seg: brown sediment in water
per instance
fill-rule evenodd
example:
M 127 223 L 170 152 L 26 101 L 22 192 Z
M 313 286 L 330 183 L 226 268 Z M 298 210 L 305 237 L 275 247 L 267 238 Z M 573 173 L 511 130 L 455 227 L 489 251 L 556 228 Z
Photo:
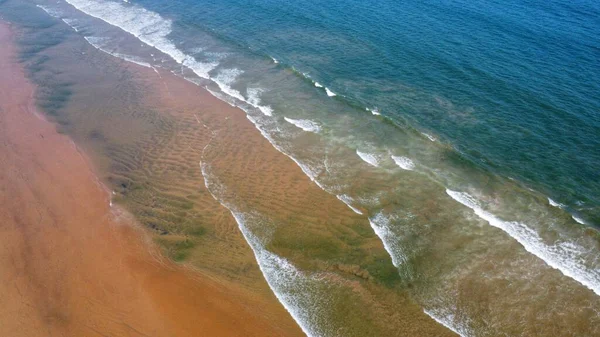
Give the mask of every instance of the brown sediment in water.
M 34 87 L 25 79 L 22 67 L 17 62 L 10 29 L 5 23 L 0 26 L 0 147 L 0 336 L 226 336 L 301 335 L 300 331 L 284 310 L 261 298 L 250 294 L 244 289 L 175 265 L 162 257 L 143 231 L 135 227 L 133 219 L 117 207 L 109 206 L 110 194 L 97 179 L 84 157 L 69 138 L 56 132 L 55 126 L 35 113 L 33 98 Z

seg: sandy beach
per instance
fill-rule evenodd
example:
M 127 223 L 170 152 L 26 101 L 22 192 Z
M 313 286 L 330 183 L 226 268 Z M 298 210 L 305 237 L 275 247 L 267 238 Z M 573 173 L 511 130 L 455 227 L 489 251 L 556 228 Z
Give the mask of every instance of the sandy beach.
M 25 78 L 23 70 L 17 62 L 10 29 L 4 22 L 0 27 L 0 117 L 0 182 L 0 215 L 2 219 L 0 241 L 0 334 L 4 336 L 277 336 L 297 336 L 301 333 L 282 309 L 275 313 L 269 311 L 270 306 L 238 289 L 178 266 L 164 258 L 127 212 L 115 206 L 109 206 L 110 193 L 97 178 L 85 157 L 67 136 L 57 133 L 55 126 L 37 112 L 32 98 L 35 88 Z

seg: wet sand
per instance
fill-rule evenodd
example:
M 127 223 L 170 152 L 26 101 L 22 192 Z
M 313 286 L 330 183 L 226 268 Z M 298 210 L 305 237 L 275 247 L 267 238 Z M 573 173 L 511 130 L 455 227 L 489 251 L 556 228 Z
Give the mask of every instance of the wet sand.
M 270 310 L 276 306 L 259 297 L 250 295 L 246 290 L 176 265 L 162 257 L 144 230 L 138 228 L 133 218 L 117 206 L 110 207 L 110 192 L 97 179 L 86 158 L 68 137 L 58 133 L 55 126 L 36 112 L 33 97 L 34 88 L 25 78 L 22 67 L 16 61 L 16 52 L 9 26 L 0 23 L 0 185 L 0 304 L 0 335 L 7 336 L 227 336 L 302 335 L 284 309 Z

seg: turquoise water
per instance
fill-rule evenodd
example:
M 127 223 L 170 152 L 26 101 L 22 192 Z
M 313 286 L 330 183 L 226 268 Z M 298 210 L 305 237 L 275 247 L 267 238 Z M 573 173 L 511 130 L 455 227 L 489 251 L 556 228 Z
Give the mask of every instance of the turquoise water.
M 539 327 L 568 326 L 576 319 L 578 330 L 559 332 L 567 337 L 581 330 L 592 335 L 600 332 L 600 241 L 594 227 L 600 223 L 600 95 L 600 40 L 600 5 L 594 2 L 558 2 L 408 1 L 296 1 L 143 1 L 71 0 L 40 4 L 42 10 L 69 26 L 97 49 L 143 66 L 166 69 L 208 89 L 216 96 L 243 109 L 260 132 L 274 147 L 295 161 L 315 184 L 367 219 L 385 247 L 412 296 L 434 320 L 463 336 L 534 335 Z M 335 335 L 336 326 L 324 326 L 318 313 L 326 311 L 327 297 L 293 290 L 326 287 L 321 279 L 303 275 L 291 262 L 268 251 L 269 233 L 260 226 L 269 215 L 256 213 L 235 197 L 235 186 L 223 186 L 208 166 L 201 169 L 208 189 L 235 217 L 273 291 L 308 335 Z

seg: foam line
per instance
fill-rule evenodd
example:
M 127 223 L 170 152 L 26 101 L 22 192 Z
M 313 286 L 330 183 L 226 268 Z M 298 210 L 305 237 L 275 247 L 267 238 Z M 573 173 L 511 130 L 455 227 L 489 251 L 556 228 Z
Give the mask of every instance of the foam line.
M 558 242 L 554 245 L 549 245 L 544 242 L 537 232 L 522 223 L 513 221 L 503 221 L 492 214 L 482 209 L 476 199 L 466 193 L 446 190 L 447 194 L 455 200 L 474 211 L 476 215 L 488 222 L 489 224 L 502 230 L 518 242 L 529 252 L 542 260 L 551 267 L 558 270 L 564 275 L 573 279 L 591 290 L 600 296 L 600 269 L 591 269 L 585 266 L 584 257 L 585 249 L 573 242 Z
M 248 87 L 247 92 L 248 97 L 247 102 L 256 108 L 257 108 L 266 116 L 272 116 L 273 114 L 273 109 L 269 106 L 261 105 L 261 101 L 260 96 L 262 94 L 263 90 L 259 88 L 249 88 Z
M 398 269 L 407 259 L 403 252 L 398 240 L 395 236 L 391 231 L 391 223 L 390 219 L 383 214 L 379 213 L 369 219 L 369 222 L 376 235 L 379 237 L 382 242 L 385 249 L 392 260 L 393 265 Z
M 447 315 L 441 315 L 436 313 L 432 310 L 425 310 L 424 308 L 424 313 L 429 316 L 437 322 L 455 333 L 462 337 L 471 337 L 472 335 L 466 328 L 456 325 L 454 321 L 454 315 L 451 314 Z
M 317 313 L 303 305 L 303 302 L 312 302 L 307 291 L 297 291 L 296 282 L 300 283 L 298 287 L 303 288 L 301 284 L 310 281 L 309 277 L 299 270 L 286 259 L 275 254 L 266 249 L 263 243 L 250 229 L 247 224 L 248 220 L 252 220 L 253 215 L 248 213 L 238 211 L 235 206 L 221 199 L 218 195 L 224 191 L 224 187 L 217 182 L 212 181 L 208 166 L 205 162 L 200 162 L 201 170 L 205 185 L 212 197 L 223 206 L 230 211 L 246 241 L 252 250 L 258 265 L 270 288 L 280 302 L 296 322 L 304 333 L 310 337 L 323 336 L 324 332 L 318 327 L 309 323 Z
M 348 206 L 351 210 L 360 215 L 363 215 L 363 213 L 358 209 L 353 206 L 352 205 L 353 200 L 350 196 L 346 195 L 336 195 L 337 198 Z
M 414 162 L 409 158 L 400 156 L 392 156 L 392 158 L 397 165 L 401 168 L 405 170 L 414 170 L 415 166 Z
M 61 13 L 57 10 L 41 5 L 38 4 L 35 6 L 45 11 L 46 13 L 55 18 L 59 18 L 61 17 Z
M 369 109 L 371 108 L 366 108 L 366 111 L 368 111 L 372 113 L 372 115 L 377 116 L 381 115 L 381 114 L 378 109 L 379 108 Z
M 170 56 L 178 63 L 189 68 L 197 75 L 206 79 L 210 79 L 209 72 L 219 64 L 215 62 L 207 63 L 199 62 L 176 47 L 167 37 L 171 32 L 172 22 L 155 13 L 138 6 L 126 4 L 122 2 L 87 0 L 67 0 L 65 1 L 86 14 L 104 21 L 109 24 L 117 27 L 131 34 L 146 44 L 153 47 Z
M 101 42 L 105 42 L 108 38 L 100 37 L 92 37 L 84 36 L 84 39 L 91 45 L 95 48 L 103 52 L 115 57 L 119 58 L 128 62 L 134 63 L 141 66 L 149 68 L 153 68 L 149 63 L 145 62 L 134 56 L 113 52 L 109 51 L 103 47 L 105 45 Z
M 548 201 L 551 206 L 560 208 L 564 207 L 564 205 L 559 203 L 555 201 L 550 198 L 548 198 Z
M 316 133 L 320 132 L 321 128 L 319 124 L 310 120 L 302 119 L 293 119 L 285 117 L 283 118 L 289 123 L 307 132 L 311 132 Z
M 79 30 L 75 25 L 75 20 L 64 18 L 61 19 L 61 20 L 70 27 L 76 32 L 79 32 Z
M 430 141 L 435 142 L 437 139 L 431 135 L 423 132 L 421 133 L 430 140 Z
M 243 102 L 246 102 L 246 99 L 242 96 L 240 92 L 232 88 L 231 85 L 236 82 L 237 78 L 244 72 L 236 68 L 231 69 L 224 69 L 220 70 L 218 74 L 213 78 L 212 78 L 214 82 L 218 85 L 222 92 Z
M 377 167 L 379 166 L 379 161 L 377 157 L 373 154 L 359 151 L 360 150 L 356 150 L 357 155 L 364 161 L 370 165 Z

